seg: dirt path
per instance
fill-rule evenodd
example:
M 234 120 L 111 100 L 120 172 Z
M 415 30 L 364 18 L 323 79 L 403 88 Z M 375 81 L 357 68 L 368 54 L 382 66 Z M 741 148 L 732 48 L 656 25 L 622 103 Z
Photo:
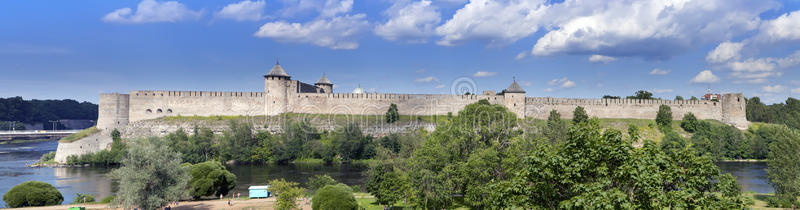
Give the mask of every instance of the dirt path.
M 265 199 L 241 200 L 232 200 L 233 205 L 229 206 L 227 203 L 228 199 L 222 200 L 185 201 L 181 202 L 180 201 L 178 206 L 172 206 L 172 210 L 184 210 L 197 209 L 216 210 L 220 209 L 259 210 L 274 209 L 273 206 L 275 203 L 275 197 Z M 20 209 L 43 210 L 63 210 L 72 207 L 81 206 L 87 209 L 112 209 L 106 204 L 92 204 L 84 205 L 71 204 L 67 205 L 63 205 L 39 207 L 18 208 Z M 301 209 L 307 210 L 311 210 L 310 200 L 308 203 L 298 200 L 298 203 L 304 204 Z

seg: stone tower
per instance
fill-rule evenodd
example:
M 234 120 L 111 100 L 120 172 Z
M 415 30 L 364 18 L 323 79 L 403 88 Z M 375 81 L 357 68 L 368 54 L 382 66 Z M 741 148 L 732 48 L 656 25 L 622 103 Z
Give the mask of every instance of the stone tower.
M 264 75 L 265 81 L 265 114 L 269 116 L 277 115 L 286 112 L 288 100 L 290 79 L 290 75 L 284 70 L 278 62 L 277 62 L 268 73 Z
M 746 99 L 742 93 L 727 93 L 722 95 L 721 99 L 722 107 L 722 122 L 734 125 L 736 127 L 742 129 L 746 129 L 749 125 L 749 124 L 746 118 Z
M 319 88 L 321 90 L 320 93 L 332 93 L 332 89 L 333 85 L 329 79 L 328 79 L 324 73 L 323 73 L 322 77 L 315 83 L 315 86 Z
M 513 83 L 506 89 L 502 93 L 504 96 L 504 104 L 510 111 L 515 113 L 518 117 L 523 118 L 525 117 L 525 91 L 518 85 L 514 79 Z

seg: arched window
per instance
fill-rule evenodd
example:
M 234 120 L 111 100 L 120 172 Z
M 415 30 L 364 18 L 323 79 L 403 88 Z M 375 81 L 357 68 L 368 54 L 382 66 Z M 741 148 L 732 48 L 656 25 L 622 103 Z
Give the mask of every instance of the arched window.
M 173 112 L 172 109 L 167 109 L 167 113 L 172 113 Z
M 146 113 L 149 113 L 147 114 L 152 113 L 152 110 L 150 109 L 146 109 Z
M 162 109 L 157 109 L 157 113 L 159 113 L 159 114 L 163 112 Z

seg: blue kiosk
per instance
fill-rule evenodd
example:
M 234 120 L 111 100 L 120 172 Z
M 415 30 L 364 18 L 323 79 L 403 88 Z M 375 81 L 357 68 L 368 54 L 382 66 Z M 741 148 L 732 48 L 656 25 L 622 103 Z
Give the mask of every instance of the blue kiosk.
M 272 194 L 267 190 L 269 189 L 269 185 L 265 185 L 267 186 L 251 186 L 248 188 L 249 192 L 249 198 L 253 199 L 254 198 L 267 198 Z

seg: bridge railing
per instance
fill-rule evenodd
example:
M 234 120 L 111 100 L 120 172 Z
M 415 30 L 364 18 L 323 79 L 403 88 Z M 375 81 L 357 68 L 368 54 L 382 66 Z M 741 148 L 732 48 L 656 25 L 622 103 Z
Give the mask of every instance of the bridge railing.
M 19 135 L 38 134 L 70 134 L 78 132 L 82 130 L 24 130 L 10 131 L 6 130 L 4 131 L 0 131 L 0 135 Z

